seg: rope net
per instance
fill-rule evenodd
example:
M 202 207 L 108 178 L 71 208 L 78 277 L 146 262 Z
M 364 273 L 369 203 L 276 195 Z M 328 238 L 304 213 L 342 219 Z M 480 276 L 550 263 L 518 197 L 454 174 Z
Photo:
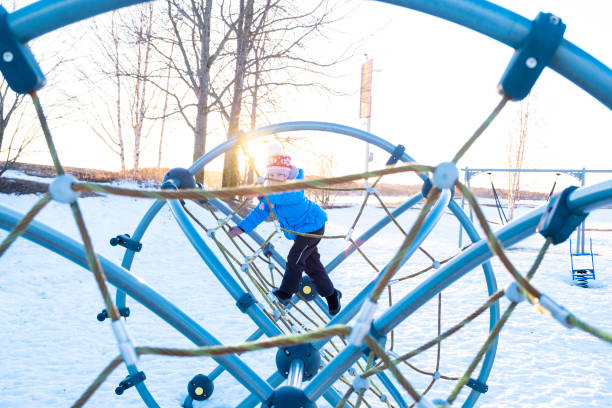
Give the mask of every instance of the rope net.
M 163 356 L 186 357 L 215 356 L 240 353 L 287 345 L 299 344 L 325 338 L 330 340 L 320 351 L 325 365 L 334 359 L 341 350 L 354 341 L 358 326 L 333 325 L 325 327 L 329 322 L 328 315 L 298 294 L 301 302 L 292 302 L 286 307 L 278 303 L 270 293 L 282 278 L 282 270 L 265 250 L 272 239 L 282 231 L 299 235 L 314 236 L 276 227 L 260 246 L 243 237 L 232 238 L 228 234 L 234 216 L 247 205 L 249 198 L 245 199 L 227 216 L 221 217 L 207 200 L 262 195 L 267 199 L 268 194 L 299 189 L 333 189 L 334 185 L 349 181 L 376 178 L 371 187 L 363 189 L 365 197 L 354 221 L 344 234 L 315 236 L 324 239 L 346 240 L 347 250 L 357 252 L 362 259 L 364 267 L 371 269 L 374 286 L 366 303 L 382 304 L 385 297 L 388 307 L 393 306 L 393 291 L 396 286 L 435 270 L 452 259 L 456 254 L 437 258 L 426 248 L 418 247 L 427 264 L 418 267 L 402 268 L 404 257 L 442 193 L 436 186 L 431 189 L 414 222 L 409 229 L 404 228 L 385 204 L 375 188 L 384 175 L 408 172 L 426 174 L 434 172 L 435 167 L 411 163 L 405 165 L 345 176 L 284 183 L 268 186 L 247 186 L 208 191 L 200 189 L 169 191 L 133 190 L 98 184 L 78 182 L 71 185 L 74 192 L 92 191 L 107 194 L 163 200 L 193 200 L 200 203 L 194 207 L 183 202 L 182 208 L 215 246 L 241 287 L 256 298 L 266 315 L 282 333 L 280 337 L 228 346 L 203 347 L 195 349 L 174 349 L 154 347 L 131 347 L 136 355 L 149 354 Z M 357 344 L 365 343 L 369 350 L 366 363 L 358 362 L 334 383 L 333 387 L 343 398 L 337 406 L 372 406 L 368 399 L 373 396 L 387 406 L 394 406 L 380 382 L 372 380 L 367 388 L 354 390 L 350 376 L 370 377 L 388 371 L 410 398 L 413 406 L 429 392 L 437 381 L 450 381 L 456 384 L 446 401 L 452 405 L 518 304 L 513 301 L 488 335 L 465 372 L 441 372 L 441 344 L 489 309 L 504 295 L 504 290 L 494 293 L 470 315 L 443 331 L 442 324 L 442 293 L 437 294 L 437 330 L 434 338 L 409 352 L 397 352 L 394 331 L 390 332 L 388 343 L 384 346 L 367 333 L 356 339 Z M 379 265 L 367 253 L 362 242 L 353 239 L 352 234 L 362 218 L 367 202 L 373 195 L 404 241 L 388 265 Z M 476 215 L 491 250 L 510 274 L 520 293 L 540 312 L 551 316 L 550 299 L 543 303 L 543 294 L 530 283 L 552 240 L 546 240 L 529 272 L 524 275 L 513 265 L 487 221 L 474 196 L 466 186 L 455 180 L 454 185 L 465 197 Z M 113 323 L 121 319 L 107 288 L 106 278 L 96 255 L 78 204 L 75 200 L 70 206 L 85 248 L 89 269 L 93 272 L 107 312 Z M 49 195 L 45 195 L 28 213 L 0 245 L 0 253 L 4 253 L 49 201 Z M 58 175 L 64 174 L 37 93 L 31 92 L 32 98 Z M 109 375 L 123 361 L 128 364 L 125 348 L 121 348 L 122 354 L 113 360 L 73 406 L 82 406 Z M 461 158 L 508 102 L 505 96 L 453 159 L 454 164 Z M 591 334 L 612 344 L 612 335 L 584 322 L 569 312 L 563 323 Z M 435 365 L 430 371 L 409 360 L 435 347 Z M 431 378 L 425 389 L 417 389 L 407 379 L 407 371 Z M 210 225 L 195 213 L 204 210 L 217 224 Z M 409 273 L 398 275 L 399 270 L 410 269 Z M 272 218 L 276 225 L 276 217 L 272 209 Z

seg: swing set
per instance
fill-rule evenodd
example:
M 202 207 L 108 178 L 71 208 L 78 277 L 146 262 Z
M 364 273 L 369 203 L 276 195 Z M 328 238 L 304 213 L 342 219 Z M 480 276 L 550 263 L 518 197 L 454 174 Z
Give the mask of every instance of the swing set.
M 492 168 L 469 168 L 467 167 L 463 169 L 466 184 L 469 188 L 471 179 L 475 176 L 484 173 L 488 174 L 500 221 L 502 225 L 508 224 L 508 221 L 491 176 L 493 172 L 512 172 L 535 173 L 555 173 L 556 175 L 551 189 L 546 200 L 549 202 L 555 191 L 558 179 L 561 174 L 566 174 L 575 178 L 580 182 L 580 186 L 584 187 L 585 183 L 586 173 L 612 173 L 612 170 L 572 169 L 514 169 Z M 572 250 L 572 242 L 570 239 L 570 264 L 572 275 L 572 279 L 579 286 L 584 287 L 588 287 L 587 281 L 595 279 L 594 257 L 592 249 L 592 240 L 589 238 L 589 252 L 585 251 L 585 224 L 583 221 L 576 230 L 576 243 L 575 250 Z M 590 259 L 591 263 L 585 267 L 579 262 L 573 260 L 578 257 L 580 259 Z M 462 244 L 462 227 L 460 227 L 459 238 L 459 248 Z M 472 213 L 470 209 L 470 219 L 472 219 Z M 464 201 L 462 198 L 462 209 L 464 205 Z

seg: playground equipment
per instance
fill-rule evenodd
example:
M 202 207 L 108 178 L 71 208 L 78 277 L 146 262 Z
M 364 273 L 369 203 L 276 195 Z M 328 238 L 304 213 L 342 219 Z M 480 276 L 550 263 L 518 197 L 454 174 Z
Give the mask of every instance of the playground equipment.
M 556 177 L 548 197 L 548 201 L 552 197 L 560 174 L 566 174 L 571 176 L 580 182 L 580 186 L 584 186 L 587 173 L 603 174 L 612 173 L 612 170 L 598 169 L 521 169 L 499 168 L 471 168 L 463 167 L 465 184 L 469 187 L 471 179 L 477 175 L 486 173 L 490 176 L 494 172 L 540 173 L 556 173 Z M 576 247 L 575 252 L 578 253 L 584 252 L 585 232 L 585 226 L 583 222 L 576 231 Z M 503 224 L 507 221 L 491 178 L 491 184 L 499 214 Z M 462 247 L 462 228 L 460 225 L 459 236 L 459 242 L 458 246 Z M 465 200 L 462 200 L 461 208 L 464 208 Z M 470 209 L 470 219 L 473 220 L 472 212 Z
M 572 275 L 572 279 L 579 286 L 586 288 L 588 287 L 588 280 L 595 280 L 596 278 L 595 274 L 594 257 L 592 247 L 592 239 L 589 239 L 589 252 L 573 252 L 570 239 L 570 264 Z M 579 261 L 582 259 L 590 260 L 590 264 Z M 574 263 L 574 258 L 578 258 L 578 262 Z
M 564 24 L 554 15 L 541 13 L 533 22 L 485 1 L 457 1 L 395 0 L 390 3 L 419 10 L 469 27 L 518 49 L 500 83 L 502 101 L 451 161 L 434 166 L 417 165 L 406 152 L 398 156 L 405 165 L 354 175 L 265 187 L 252 186 L 214 191 L 195 190 L 188 175 L 201 170 L 209 161 L 241 143 L 273 133 L 308 130 L 317 130 L 361 139 L 393 154 L 397 147 L 369 133 L 335 124 L 315 122 L 297 122 L 272 125 L 227 141 L 197 160 L 189 169 L 168 175 L 162 191 L 139 191 L 81 182 L 64 175 L 36 92 L 46 80 L 25 43 L 49 31 L 96 14 L 140 1 L 44 0 L 9 14 L 2 9 L 0 24 L 3 53 L 2 73 L 16 92 L 31 93 L 58 175 L 48 193 L 25 216 L 0 206 L 0 227 L 12 231 L 0 246 L 0 255 L 21 235 L 91 270 L 95 275 L 120 352 L 75 405 L 82 406 L 112 370 L 124 361 L 129 376 L 119 384 L 117 394 L 134 386 L 148 407 L 158 406 L 146 385 L 146 375 L 138 369 L 139 355 L 212 356 L 220 367 L 205 378 L 197 375 L 187 382 L 186 406 L 213 393 L 211 380 L 223 370 L 233 375 L 251 394 L 240 407 L 264 406 L 280 408 L 313 405 L 322 397 L 334 406 L 346 406 L 353 392 L 359 402 L 384 388 L 385 404 L 407 407 L 413 404 L 421 408 L 454 404 L 464 384 L 473 387 L 462 406 L 470 408 L 487 389 L 486 382 L 493 363 L 499 332 L 517 304 L 526 299 L 568 328 L 578 328 L 611 343 L 612 336 L 584 322 L 529 283 L 549 245 L 565 241 L 593 209 L 612 203 L 612 181 L 578 189 L 567 189 L 552 198 L 547 206 L 533 211 L 493 233 L 468 188 L 459 182 L 456 164 L 508 101 L 524 98 L 546 65 L 584 89 L 612 109 L 612 71 L 563 38 Z M 325 328 L 298 331 L 288 326 L 285 337 L 276 322 L 289 312 L 266 300 L 258 301 L 235 280 L 225 265 L 209 247 L 227 223 L 238 216 L 218 199 L 239 195 L 265 194 L 305 188 L 325 188 L 337 183 L 408 171 L 418 173 L 428 187 L 352 241 L 352 226 L 343 238 L 352 244 L 328 265 L 329 272 L 355 251 L 360 252 L 360 245 L 410 207 L 425 198 L 427 202 L 405 236 L 394 258 L 333 318 L 324 322 Z M 259 327 L 247 340 L 252 341 L 264 335 L 271 339 L 225 347 L 213 335 L 129 271 L 139 243 L 149 224 L 167 201 L 174 218 L 202 259 L 236 301 L 236 306 Z M 475 312 L 425 345 L 400 356 L 387 349 L 387 337 L 400 323 L 458 279 L 482 264 L 489 297 Z M 413 387 L 397 365 L 444 340 L 488 309 L 490 314 L 490 333 L 448 398 L 431 401 L 428 396 Z M 117 238 L 116 244 L 125 243 L 126 251 L 121 267 L 94 253 L 77 201 L 79 191 L 94 191 L 110 194 L 159 199 L 149 209 L 131 237 Z M 416 253 L 448 207 L 465 228 L 473 244 L 458 255 L 443 262 L 431 258 L 433 274 L 375 319 L 374 314 L 383 291 L 392 286 L 395 273 Z M 189 350 L 136 347 L 118 310 L 126 306 L 126 294 L 149 309 L 201 348 Z M 71 205 L 83 241 L 82 245 L 32 219 L 52 199 Z M 522 276 L 502 250 L 537 232 L 547 239 L 528 274 Z M 180 200 L 200 200 L 226 215 L 217 226 L 199 234 Z M 266 380 L 236 354 L 277 346 L 277 372 Z M 258 261 L 283 267 L 283 258 L 259 235 L 251 233 L 252 240 L 259 246 L 241 262 L 245 276 Z M 481 240 L 466 214 L 451 199 L 453 187 L 462 190 L 487 236 Z M 496 254 L 515 281 L 505 290 L 498 291 L 488 260 Z M 337 335 L 346 341 L 319 372 L 315 355 Z M 367 363 L 341 398 L 334 384 L 362 361 Z M 500 320 L 498 299 L 505 295 L 511 303 Z M 118 287 L 116 305 L 112 301 L 105 281 Z M 382 386 L 374 390 L 366 380 L 374 375 Z M 366 196 L 375 195 L 375 183 L 366 189 Z M 387 370 L 394 376 L 402 391 L 386 375 Z M 442 376 L 436 368 L 431 385 Z M 477 378 L 470 377 L 482 361 Z M 357 317 L 353 326 L 346 326 L 353 317 Z M 286 377 L 287 386 L 278 387 Z

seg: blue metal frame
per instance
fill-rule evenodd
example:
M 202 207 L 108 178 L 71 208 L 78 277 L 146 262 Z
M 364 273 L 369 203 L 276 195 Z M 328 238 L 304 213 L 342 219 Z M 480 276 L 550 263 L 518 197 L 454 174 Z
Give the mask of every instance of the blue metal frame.
M 276 133 L 307 130 L 325 131 L 355 137 L 377 146 L 391 153 L 395 150 L 395 146 L 376 136 L 360 130 L 341 125 L 321 122 L 290 122 L 270 126 L 250 132 L 243 136 L 243 140 L 248 140 Z M 196 161 L 189 169 L 192 174 L 197 172 L 208 163 L 234 146 L 238 139 L 233 138 L 216 147 Z M 431 212 L 437 214 L 436 221 L 442 214 L 442 209 L 448 206 L 464 225 L 465 228 L 471 231 L 470 238 L 474 241 L 480 239 L 470 222 L 456 203 L 452 202 L 448 203 L 451 193 L 447 193 L 446 205 L 439 205 Z M 156 202 L 150 208 L 132 236 L 135 239 L 140 241 L 149 224 L 163 205 L 163 202 Z M 486 357 L 480 375 L 486 381 L 494 359 L 496 348 L 496 342 Z M 359 242 L 367 240 L 390 222 L 390 218 L 384 218 L 359 238 Z M 346 317 L 340 322 L 346 323 L 358 312 L 361 302 L 367 295 L 372 288 L 368 287 L 363 292 L 360 302 L 354 305 L 350 314 L 342 314 Z M 490 294 L 496 291 L 495 278 L 489 265 L 485 269 L 485 276 Z M 419 194 L 393 212 L 398 215 L 416 203 L 421 198 Z M 354 248 L 349 251 L 345 251 L 337 256 L 330 265 L 332 269 L 353 252 Z M 122 265 L 129 269 L 135 252 L 127 249 Z M 499 318 L 499 309 L 496 304 L 491 310 L 490 324 L 492 328 Z M 117 293 L 117 305 L 125 308 L 125 294 L 118 288 Z M 216 270 L 214 266 L 213 271 L 227 279 L 233 280 L 224 267 Z M 401 263 L 405 263 L 418 247 L 413 244 Z M 227 214 L 229 210 L 219 202 L 213 199 L 212 204 Z M 275 261 L 283 260 L 279 264 L 284 265 L 284 259 L 273 250 Z M 407 153 L 400 159 L 405 162 L 410 162 L 414 161 Z M 251 235 L 259 244 L 264 241 L 257 233 Z M 250 338 L 263 334 L 260 330 L 248 337 Z M 391 396 L 399 395 L 397 390 L 390 390 Z M 318 298 L 318 305 L 323 306 L 322 300 Z M 182 209 L 177 208 L 178 212 L 182 214 Z M 194 230 L 189 233 L 198 235 Z M 430 223 L 431 229 L 436 223 Z M 424 233 L 423 239 L 428 235 Z M 432 219 L 431 215 L 428 219 Z
M 528 34 L 532 22 L 518 15 L 486 1 L 448 0 L 383 0 L 385 2 L 417 10 L 452 21 L 477 31 L 517 49 Z M 106 11 L 141 2 L 140 0 L 43 0 L 10 14 L 7 21 L 14 38 L 23 43 L 57 28 Z M 480 241 L 442 268 L 378 319 L 373 326 L 384 335 L 425 302 L 467 272 L 491 257 L 486 242 Z M 550 61 L 550 67 L 589 93 L 608 107 L 612 109 L 612 71 L 588 54 L 564 39 Z M 151 289 L 127 272 L 100 257 L 110 282 L 123 289 L 138 301 L 162 317 L 197 344 L 217 344 L 216 339 Z M 56 232 L 34 222 L 25 233 L 26 237 L 86 267 L 83 247 Z M 321 396 L 336 378 L 360 356 L 361 351 L 354 346 L 349 346 L 306 387 L 307 395 L 314 400 Z M 263 400 L 272 389 L 235 356 L 226 356 L 215 359 L 222 364 L 253 393 Z M 571 204 L 581 211 L 612 203 L 612 181 L 580 189 L 570 195 Z M 539 209 L 509 224 L 496 233 L 507 247 L 532 233 L 543 210 Z M 2 228 L 9 229 L 18 221 L 18 214 L 0 207 L 0 221 Z M 142 234 L 162 204 L 156 203 L 144 217 Z M 473 229 L 466 216 L 452 201 L 449 206 L 455 215 Z M 367 141 L 375 136 L 350 130 L 352 136 Z M 387 142 L 377 138 L 375 145 L 391 152 L 394 146 L 386 146 Z M 205 165 L 205 155 L 191 167 L 194 172 Z M 480 375 L 489 370 L 492 363 L 489 352 Z M 326 131 L 335 126 L 334 132 L 344 133 L 341 125 L 324 125 Z M 204 259 L 210 256 L 201 244 L 196 245 Z M 133 254 L 125 253 L 124 264 L 131 265 Z M 475 400 L 472 393 L 463 406 L 472 406 Z M 217 148 L 224 151 L 227 143 L 234 144 L 229 141 Z M 175 215 L 180 218 L 180 214 L 175 207 Z M 491 283 L 485 268 L 489 288 Z M 259 313 L 254 311 L 254 318 L 259 318 Z M 341 312 L 334 320 L 346 314 Z M 413 161 L 405 155 L 405 161 Z M 263 129 L 274 129 L 275 125 Z M 426 234 L 419 234 L 423 240 Z M 428 221 L 436 217 L 430 215 Z
M 421 284 L 374 322 L 375 329 L 384 335 L 435 295 L 471 270 L 489 259 L 492 255 L 486 242 L 481 240 L 473 245 L 456 258 L 442 267 L 432 278 Z M 101 256 L 100 261 L 110 283 L 124 289 L 128 294 L 188 337 L 196 344 L 201 345 L 219 343 L 196 323 L 138 278 Z M 87 269 L 84 246 L 54 230 L 35 221 L 25 230 L 24 237 L 61 255 Z M 349 346 L 320 373 L 312 381 L 305 389 L 309 398 L 316 400 L 334 380 L 329 378 L 335 371 L 345 372 L 361 355 L 361 350 L 354 346 Z M 568 197 L 568 206 L 574 211 L 590 211 L 612 203 L 612 180 L 596 185 L 576 190 Z M 541 207 L 508 224 L 497 232 L 497 236 L 506 248 L 535 233 L 536 227 L 546 207 Z M 272 391 L 267 384 L 262 385 L 257 376 L 235 356 L 223 356 L 215 359 L 230 365 L 232 369 L 225 367 L 248 388 L 259 394 Z M 11 230 L 23 216 L 14 211 L 0 206 L 0 228 Z M 356 297 L 351 303 L 361 302 Z M 334 320 L 340 319 L 340 313 Z
M 473 245 L 457 257 L 445 265 L 431 278 L 421 284 L 398 302 L 373 323 L 373 328 L 379 333 L 385 335 L 425 303 L 468 272 L 493 257 L 488 244 L 484 239 Z M 330 386 L 336 376 L 350 367 L 360 356 L 362 352 L 358 346 L 349 345 L 305 387 L 306 396 L 315 401 L 324 389 Z M 504 247 L 509 247 L 526 238 L 536 233 L 536 227 L 545 209 L 544 205 L 515 220 L 498 230 L 495 234 Z M 569 196 L 568 205 L 574 211 L 585 211 L 605 206 L 612 201 L 612 180 L 589 187 L 577 190 Z
M 387 3 L 416 10 L 451 21 L 481 33 L 517 49 L 528 35 L 532 22 L 526 18 L 494 4 L 484 1 L 439 0 L 434 2 L 427 0 L 377 0 Z M 146 0 L 42 0 L 9 14 L 8 22 L 15 38 L 23 43 L 56 29 L 101 13 L 122 7 L 144 2 Z M 554 70 L 589 93 L 612 110 L 612 70 L 587 53 L 567 40 L 563 41 L 553 56 L 549 66 Z
M 149 1 L 150 0 L 42 0 L 24 7 L 11 13 L 8 18 L 8 24 L 16 39 L 24 43 L 62 27 L 100 14 L 120 8 Z
M 376 0 L 419 11 L 451 21 L 478 32 L 503 43 L 517 50 L 527 37 L 531 27 L 532 21 L 500 6 L 481 0 Z M 612 109 L 612 70 L 608 67 L 572 43 L 564 39 L 549 63 L 549 67 L 590 94 L 610 109 Z
M 219 341 L 196 322 L 139 278 L 100 255 L 97 256 L 109 282 L 113 285 L 121 288 L 131 297 L 183 334 L 197 346 L 220 345 Z M 88 270 L 85 251 L 83 245 L 57 231 L 34 220 L 22 236 L 64 257 Z M 256 394 L 260 399 L 264 400 L 272 393 L 272 388 L 263 380 L 247 365 L 235 355 L 227 355 L 213 358 L 220 364 L 250 391 Z M 0 205 L 0 229 L 11 230 L 24 215 Z
M 241 140 L 245 142 L 273 134 L 301 131 L 319 131 L 343 135 L 355 138 L 376 146 L 391 154 L 395 151 L 396 146 L 377 136 L 362 130 L 338 124 L 323 122 L 290 122 L 271 125 L 255 130 L 247 132 L 241 136 Z M 403 265 L 416 250 L 434 226 L 441 215 L 444 208 L 449 207 L 465 228 L 473 242 L 477 242 L 480 238 L 470 221 L 460 208 L 454 201 L 450 201 L 450 192 L 443 193 L 446 204 L 436 206 L 427 220 L 437 220 L 423 225 L 427 232 L 423 234 L 423 228 L 414 245 L 409 248 L 402 262 Z M 214 148 L 197 160 L 188 170 L 193 174 L 199 172 L 207 164 L 236 145 L 238 138 L 232 138 Z M 346 323 L 357 314 L 362 302 L 373 288 L 369 286 L 357 297 L 360 301 L 349 308 L 348 306 L 329 324 Z M 495 342 L 485 357 L 479 377 L 483 382 L 488 378 L 496 352 L 497 342 Z M 156 202 L 147 213 L 133 235 L 134 239 L 141 240 L 141 235 L 161 206 Z M 497 289 L 494 276 L 490 264 L 484 266 L 485 278 L 489 294 L 494 293 Z M 391 221 L 386 217 L 358 239 L 368 239 Z M 494 327 L 499 318 L 499 307 L 496 303 L 490 310 L 490 328 Z M 331 262 L 334 268 L 343 260 L 355 250 L 345 253 L 341 253 Z M 406 163 L 416 161 L 405 152 L 399 160 Z M 227 214 L 228 209 L 217 201 L 212 201 L 213 205 Z M 476 400 L 479 394 L 473 391 L 467 401 Z M 252 237 L 259 243 L 264 241 L 259 235 L 251 233 Z M 322 301 L 318 296 L 317 303 L 325 311 L 325 307 Z M 410 207 L 405 204 L 401 208 L 401 213 Z M 417 202 L 415 197 L 409 201 L 413 204 Z M 133 251 L 126 250 L 126 257 Z M 118 301 L 120 296 L 120 288 L 117 292 Z M 274 251 L 276 260 L 280 256 Z M 392 395 L 399 395 L 394 391 L 390 391 Z M 426 175 L 418 175 L 424 180 Z M 343 313 L 350 309 L 352 313 Z M 235 215 L 235 221 L 240 219 Z M 320 348 L 326 343 L 320 343 Z

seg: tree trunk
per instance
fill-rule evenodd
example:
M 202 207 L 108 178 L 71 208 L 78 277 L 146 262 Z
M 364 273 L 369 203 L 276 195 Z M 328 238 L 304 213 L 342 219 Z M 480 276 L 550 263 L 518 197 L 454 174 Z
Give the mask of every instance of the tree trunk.
M 168 100 L 169 96 L 168 93 L 165 93 L 163 110 L 162 111 L 162 118 L 159 143 L 158 152 L 158 156 L 157 169 L 161 168 L 163 145 L 164 134 L 166 118 L 167 111 L 168 105 Z M 168 63 L 167 72 L 166 85 L 165 89 L 169 89 L 171 72 L 170 63 Z M 172 44 L 170 52 L 170 58 L 172 58 L 174 46 L 174 44 Z
M 194 162 L 206 153 L 206 148 L 208 109 L 210 62 L 210 27 L 212 11 L 212 0 L 206 0 L 203 16 L 203 27 L 200 27 L 201 33 L 199 71 L 197 74 L 198 83 L 197 96 L 197 105 L 196 120 L 194 132 L 194 137 L 193 158 Z M 196 180 L 204 185 L 204 169 L 195 175 Z
M 248 46 L 249 32 L 252 23 L 253 13 L 253 0 L 248 0 L 245 7 L 244 0 L 240 0 L 240 15 L 235 27 L 237 42 L 234 88 L 227 135 L 227 140 L 238 136 L 244 81 L 245 77 Z M 238 146 L 236 145 L 225 154 L 222 187 L 232 187 L 238 185 L 240 177 L 238 163 Z
M 207 127 L 208 93 L 206 85 L 206 89 L 202 91 L 200 96 L 198 99 L 196 119 L 194 138 L 193 159 L 194 162 L 205 154 L 206 145 Z M 195 175 L 196 180 L 204 185 L 204 171 L 202 170 Z
M 528 130 L 529 110 L 529 98 L 528 98 L 520 104 L 519 124 L 518 145 L 516 146 L 516 150 L 513 150 L 513 137 L 511 133 L 510 137 L 509 155 L 508 160 L 509 168 L 520 169 L 522 168 L 524 159 L 525 145 Z M 516 203 L 519 199 L 520 189 L 520 172 L 510 172 L 509 175 L 508 202 L 509 220 L 513 219 Z
M 117 139 L 119 147 L 119 152 L 121 168 L 121 172 L 125 172 L 126 168 L 125 161 L 125 147 L 122 132 L 121 107 L 121 76 L 119 62 L 119 39 L 115 29 L 115 22 L 116 12 L 113 12 L 111 30 L 111 34 L 113 38 L 115 57 L 114 66 L 115 70 L 116 88 L 117 96 L 116 101 L 117 135 Z
M 146 24 L 146 32 L 143 39 L 143 33 L 140 31 L 138 40 L 139 44 L 138 67 L 138 74 L 135 97 L 137 99 L 136 104 L 136 120 L 134 132 L 134 164 L 133 168 L 135 173 L 139 168 L 139 161 L 141 150 L 142 132 L 146 109 L 147 111 L 146 87 L 148 80 L 148 69 L 150 60 L 152 24 L 153 16 L 153 7 L 151 3 L 148 3 L 148 17 L 143 13 L 141 16 L 141 30 Z M 144 56 L 141 57 L 141 48 L 144 44 Z M 143 66 L 141 71 L 141 62 Z

